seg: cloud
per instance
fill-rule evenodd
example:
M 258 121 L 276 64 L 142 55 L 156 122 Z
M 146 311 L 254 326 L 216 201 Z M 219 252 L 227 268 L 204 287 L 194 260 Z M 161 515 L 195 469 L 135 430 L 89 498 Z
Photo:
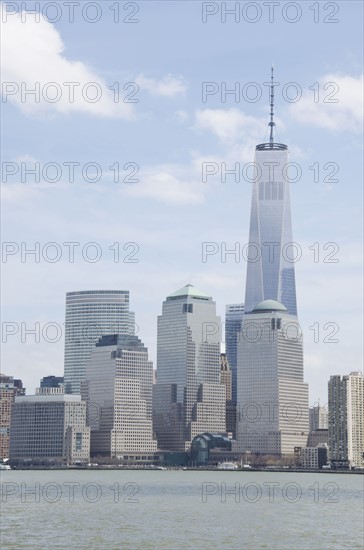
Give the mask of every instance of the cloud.
M 204 201 L 204 195 L 205 187 L 200 181 L 196 183 L 192 178 L 182 178 L 177 175 L 179 167 L 176 165 L 166 169 L 162 167 L 159 169 L 157 167 L 143 177 L 140 182 L 135 184 L 130 187 L 124 187 L 123 192 L 130 197 L 143 198 L 151 198 L 163 203 L 186 204 L 198 204 Z
M 306 126 L 313 126 L 323 128 L 335 132 L 346 132 L 359 133 L 362 131 L 363 109 L 363 75 L 358 77 L 353 77 L 348 75 L 328 74 L 320 78 L 319 85 L 316 90 L 305 90 L 300 100 L 296 103 L 290 105 L 289 111 L 293 119 Z
M 2 72 L 3 88 L 7 93 L 7 100 L 15 104 L 27 115 L 34 115 L 52 112 L 65 113 L 82 112 L 97 116 L 129 118 L 133 115 L 132 105 L 122 102 L 115 102 L 113 92 L 109 90 L 103 79 L 81 61 L 68 59 L 64 54 L 65 46 L 59 33 L 54 26 L 42 17 L 37 22 L 35 14 L 27 13 L 26 22 L 22 22 L 21 13 L 2 18 Z M 36 96 L 31 94 L 24 95 L 25 91 L 37 89 Z M 0 8 L 3 15 L 6 8 L 1 4 Z
M 222 143 L 229 145 L 239 141 L 247 141 L 255 143 L 259 140 L 261 141 L 267 128 L 267 122 L 262 120 L 245 114 L 241 111 L 235 108 L 225 110 L 223 109 L 209 109 L 201 110 L 196 112 L 195 122 L 196 128 L 207 129 L 217 136 Z
M 174 76 L 171 74 L 166 75 L 160 80 L 145 77 L 142 73 L 135 80 L 141 89 L 148 91 L 152 95 L 168 97 L 173 97 L 179 95 L 184 95 L 187 89 L 187 85 L 182 76 L 178 75 Z

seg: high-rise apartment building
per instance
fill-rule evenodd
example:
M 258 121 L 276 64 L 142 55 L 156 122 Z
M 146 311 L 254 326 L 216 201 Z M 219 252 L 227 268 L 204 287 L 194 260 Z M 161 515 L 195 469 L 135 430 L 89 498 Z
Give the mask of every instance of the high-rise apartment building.
M 329 440 L 329 455 L 331 463 L 334 467 L 349 467 L 364 468 L 364 378 L 362 372 L 352 372 L 351 374 L 342 376 L 339 375 L 331 376 L 328 385 L 328 418 Z
M 194 436 L 205 431 L 222 432 L 226 431 L 225 414 L 225 386 L 220 383 L 220 319 L 216 314 L 216 306 L 213 299 L 189 284 L 168 296 L 163 303 L 162 314 L 158 318 L 157 357 L 157 383 L 154 389 L 154 417 L 162 423 L 153 425 L 160 445 L 169 450 L 188 450 Z M 167 413 L 161 395 L 170 395 L 171 411 Z M 171 416 L 174 432 L 169 426 Z
M 49 462 L 59 464 L 88 463 L 90 454 L 90 431 L 86 424 L 86 403 L 77 395 L 35 395 L 16 397 L 12 408 L 10 436 L 10 459 L 14 462 L 29 461 L 39 463 Z
M 65 342 L 64 377 L 65 393 L 80 394 L 81 383 L 85 378 L 85 370 L 95 344 L 104 334 L 134 334 L 134 314 L 129 311 L 129 291 L 123 290 L 95 290 L 89 291 L 67 292 L 66 297 Z
M 303 354 L 302 335 L 296 317 L 289 314 L 284 305 L 272 300 L 265 300 L 256 306 L 253 311 L 245 316 L 242 333 L 238 346 L 238 383 L 237 436 L 238 450 L 245 452 L 280 455 L 293 455 L 295 446 L 306 447 L 309 426 L 308 415 L 308 387 L 303 378 Z
M 240 303 L 241 304 L 234 304 L 226 305 L 225 314 L 225 340 L 226 354 L 230 367 L 232 375 L 232 395 L 231 399 L 236 405 L 237 397 L 237 347 L 239 335 L 242 328 L 242 324 L 244 317 L 244 304 Z
M 82 386 L 82 392 L 88 403 L 89 421 L 91 432 L 91 456 L 106 456 L 112 458 L 125 459 L 132 452 L 134 457 L 139 454 L 152 453 L 157 450 L 157 442 L 153 437 L 152 410 L 153 363 L 148 359 L 148 350 L 137 336 L 133 335 L 104 335 L 96 344 L 86 368 L 86 380 Z

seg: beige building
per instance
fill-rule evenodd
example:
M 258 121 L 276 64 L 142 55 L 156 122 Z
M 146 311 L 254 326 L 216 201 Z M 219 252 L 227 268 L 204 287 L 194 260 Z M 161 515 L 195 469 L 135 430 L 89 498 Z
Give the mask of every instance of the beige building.
M 347 467 L 364 468 L 364 378 L 362 372 L 352 372 L 351 374 L 342 376 L 339 375 L 331 376 L 328 384 L 329 402 L 329 415 L 328 419 L 329 429 L 329 454 L 331 463 L 335 466 L 340 467 Z
M 237 450 L 257 454 L 288 455 L 293 456 L 295 446 L 306 447 L 309 426 L 308 415 L 308 386 L 304 381 L 302 333 L 296 317 L 289 314 L 285 306 L 275 300 L 266 300 L 259 303 L 250 313 L 245 315 L 243 327 L 238 344 L 237 385 L 238 408 L 237 413 Z
M 125 460 L 125 453 L 142 454 L 155 452 L 157 448 L 157 442 L 153 437 L 152 412 L 153 363 L 148 360 L 148 351 L 139 338 L 133 335 L 104 335 L 96 344 L 86 368 L 86 381 L 82 386 L 82 393 L 88 404 L 88 414 L 91 431 L 91 456 L 101 456 Z
M 79 395 L 35 395 L 31 396 L 16 397 L 12 409 L 10 439 L 10 458 L 12 462 L 54 463 L 61 464 L 88 463 L 90 455 L 90 431 L 86 424 L 86 404 Z
M 8 376 L 4 374 L 0 374 L 0 459 L 9 458 L 10 429 L 11 417 L 11 408 L 16 395 L 25 395 L 25 388 L 23 388 L 22 380 L 15 379 L 11 376 Z
M 14 400 L 14 386 L 13 377 L 8 376 L 1 374 L 0 377 L 0 458 L 9 458 L 10 425 L 11 411 L 11 406 Z

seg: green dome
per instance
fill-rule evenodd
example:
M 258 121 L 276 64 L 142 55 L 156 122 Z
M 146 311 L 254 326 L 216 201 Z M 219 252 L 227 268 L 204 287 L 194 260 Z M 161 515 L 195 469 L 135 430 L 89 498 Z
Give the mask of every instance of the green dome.
M 277 301 L 270 299 L 262 301 L 256 305 L 252 311 L 252 313 L 255 312 L 279 311 L 287 311 L 287 309 L 284 305 Z

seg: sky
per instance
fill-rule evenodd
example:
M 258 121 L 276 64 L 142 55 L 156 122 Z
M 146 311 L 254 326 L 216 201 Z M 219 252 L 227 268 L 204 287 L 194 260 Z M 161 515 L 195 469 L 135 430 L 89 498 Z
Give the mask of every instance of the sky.
M 293 237 L 302 255 L 295 261 L 298 314 L 304 337 L 305 380 L 309 383 L 310 404 L 327 403 L 327 383 L 330 375 L 362 370 L 362 341 L 362 164 L 363 4 L 358 1 L 330 2 L 214 2 L 154 0 L 133 2 L 2 2 L 2 261 L 2 372 L 21 379 L 31 394 L 42 376 L 63 374 L 65 292 L 78 290 L 129 289 L 132 309 L 135 313 L 138 332 L 156 367 L 156 326 L 164 298 L 189 282 L 214 298 L 223 321 L 225 305 L 244 301 L 246 265 L 242 252 L 248 238 L 252 184 L 249 167 L 254 160 L 255 145 L 268 138 L 269 102 L 267 83 L 273 62 L 275 73 L 275 116 L 278 140 L 287 144 L 298 176 L 291 175 Z M 239 176 L 222 172 L 237 167 Z M 238 254 L 223 254 L 233 248 Z

